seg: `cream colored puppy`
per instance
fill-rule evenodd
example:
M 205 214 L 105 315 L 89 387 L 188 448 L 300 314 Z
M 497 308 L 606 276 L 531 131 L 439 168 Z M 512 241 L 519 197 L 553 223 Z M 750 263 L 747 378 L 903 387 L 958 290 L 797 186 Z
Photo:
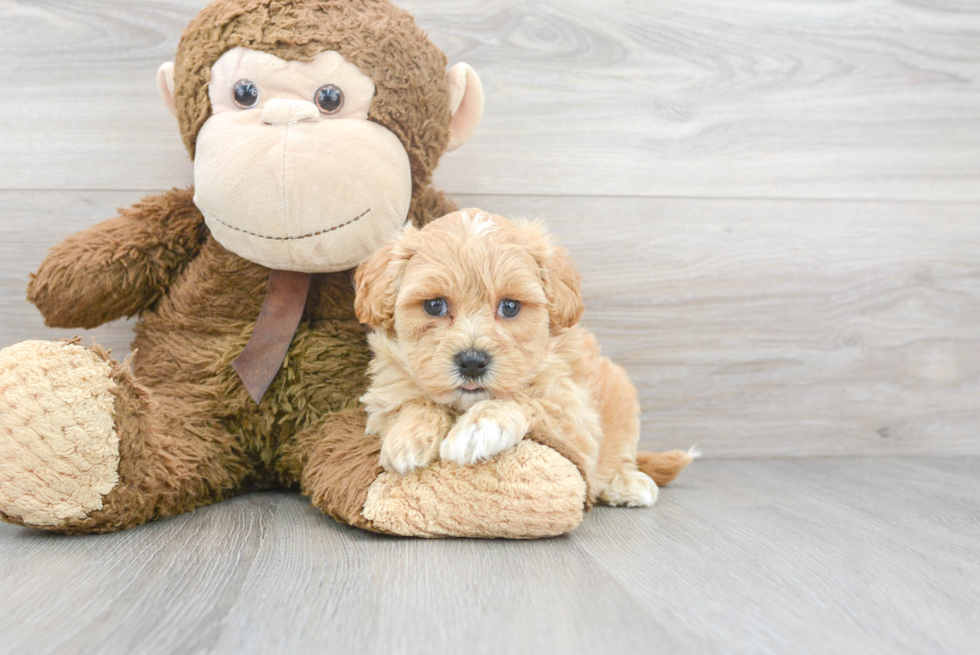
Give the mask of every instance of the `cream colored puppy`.
M 358 269 L 356 309 L 359 320 L 373 328 L 369 340 L 375 356 L 368 370 L 373 383 L 362 399 L 369 414 L 368 431 L 382 438 L 381 463 L 386 470 L 407 473 L 438 458 L 466 466 L 488 459 L 537 431 L 565 441 L 581 455 L 589 488 L 600 500 L 612 505 L 647 506 L 656 503 L 658 485 L 638 467 L 639 410 L 636 391 L 623 369 L 601 355 L 593 334 L 576 325 L 583 311 L 579 279 L 564 250 L 553 245 L 546 230 L 537 223 L 512 221 L 472 209 L 449 214 L 419 230 L 410 227 Z M 655 455 L 642 458 L 656 475 Z

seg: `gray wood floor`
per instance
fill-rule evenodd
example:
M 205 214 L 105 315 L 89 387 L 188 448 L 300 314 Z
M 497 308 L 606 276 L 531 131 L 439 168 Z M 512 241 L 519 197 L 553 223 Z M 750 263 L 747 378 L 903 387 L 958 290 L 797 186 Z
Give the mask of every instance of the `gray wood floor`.
M 486 120 L 468 146 L 445 157 L 436 181 L 463 203 L 503 214 L 545 218 L 585 275 L 586 323 L 637 382 L 644 408 L 644 447 L 701 445 L 706 454 L 649 510 L 598 510 L 566 538 L 530 543 L 402 540 L 373 536 L 338 525 L 290 493 L 251 495 L 122 534 L 68 539 L 0 524 L 0 653 L 550 652 L 977 653 L 980 630 L 980 4 L 966 0 L 879 1 L 619 0 L 401 0 L 454 62 L 467 61 L 479 71 L 487 92 Z M 155 70 L 173 55 L 180 31 L 206 0 L 0 0 L 0 347 L 28 338 L 63 338 L 76 332 L 46 329 L 23 295 L 28 277 L 52 244 L 150 193 L 190 183 L 193 175 L 174 123 L 156 96 Z M 83 333 L 126 354 L 132 320 Z
M 624 655 L 666 652 L 801 653 L 976 653 L 980 632 L 980 457 L 703 461 L 663 493 L 660 504 L 648 510 L 598 508 L 570 536 L 538 542 L 428 541 L 379 537 L 335 524 L 292 494 L 255 494 L 123 533 L 96 537 L 68 538 L 0 525 L 0 650 L 11 653 L 453 653 L 617 653 Z

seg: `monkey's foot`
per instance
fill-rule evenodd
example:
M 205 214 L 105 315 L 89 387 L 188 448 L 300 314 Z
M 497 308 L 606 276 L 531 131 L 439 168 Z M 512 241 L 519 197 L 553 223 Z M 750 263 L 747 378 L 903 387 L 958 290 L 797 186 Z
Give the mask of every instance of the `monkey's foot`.
M 407 474 L 385 472 L 380 465 L 380 438 L 364 434 L 364 413 L 360 409 L 335 415 L 328 427 L 311 432 L 310 442 L 316 444 L 304 466 L 302 486 L 317 507 L 339 520 L 367 530 L 404 536 L 433 537 L 443 536 L 520 539 L 557 536 L 575 528 L 593 503 L 582 471 L 564 444 L 533 441 L 531 437 L 488 460 L 471 466 L 439 461 Z
M 57 528 L 103 508 L 103 498 L 118 484 L 119 442 L 115 427 L 115 382 L 112 377 L 112 363 L 107 354 L 83 347 L 72 342 L 26 341 L 0 351 L 0 518 L 23 525 Z
M 531 441 L 522 441 L 514 447 L 489 460 L 473 465 L 461 465 L 450 462 L 438 462 L 407 475 L 382 473 L 370 488 L 361 514 L 374 529 L 395 534 L 426 537 L 445 536 L 505 538 L 533 538 L 560 535 L 573 529 L 582 521 L 587 503 L 586 484 L 578 468 L 570 461 L 551 448 Z

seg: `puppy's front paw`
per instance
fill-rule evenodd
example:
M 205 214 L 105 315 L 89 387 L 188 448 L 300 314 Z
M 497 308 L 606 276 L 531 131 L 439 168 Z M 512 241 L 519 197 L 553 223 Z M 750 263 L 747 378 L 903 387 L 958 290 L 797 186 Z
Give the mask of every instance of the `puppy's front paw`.
M 649 507 L 655 504 L 658 498 L 659 490 L 652 478 L 637 469 L 619 472 L 599 494 L 599 500 L 606 504 L 614 506 L 639 507 Z
M 380 462 L 384 469 L 404 474 L 429 465 L 436 459 L 440 443 L 450 428 L 451 418 L 443 412 L 427 408 L 411 408 L 403 411 L 385 432 L 382 443 Z
M 520 408 L 509 408 L 494 401 L 485 401 L 476 405 L 459 418 L 440 448 L 440 459 L 463 465 L 471 465 L 488 459 L 520 442 L 528 432 L 528 422 Z
M 438 449 L 438 441 L 434 439 L 426 439 L 411 435 L 395 433 L 387 435 L 383 440 L 380 457 L 381 466 L 386 470 L 404 474 L 429 465 L 435 459 Z

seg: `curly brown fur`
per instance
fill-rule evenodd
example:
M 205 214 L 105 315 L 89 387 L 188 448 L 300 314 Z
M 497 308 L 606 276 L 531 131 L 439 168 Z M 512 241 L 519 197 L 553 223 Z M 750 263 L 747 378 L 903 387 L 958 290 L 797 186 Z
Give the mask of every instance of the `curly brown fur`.
M 49 327 L 74 327 L 91 328 L 124 316 L 132 316 L 144 310 L 160 297 L 184 266 L 196 253 L 208 234 L 202 216 L 192 202 L 193 190 L 174 190 L 164 194 L 148 197 L 130 208 L 120 210 L 120 216 L 67 239 L 52 249 L 37 273 L 31 275 L 27 298 L 40 309 Z
M 122 364 L 112 361 L 120 390 L 117 402 L 121 454 L 120 483 L 105 499 L 106 509 L 53 529 L 69 533 L 100 532 L 126 528 L 160 516 L 180 513 L 248 489 L 282 485 L 299 487 L 301 472 L 276 465 L 277 458 L 303 447 L 314 450 L 316 443 L 291 444 L 294 435 L 315 426 L 327 432 L 333 412 L 343 412 L 363 393 L 369 356 L 364 330 L 353 313 L 353 288 L 349 273 L 315 274 L 303 319 L 283 369 L 259 407 L 250 399 L 230 365 L 248 339 L 268 283 L 268 270 L 229 253 L 210 237 L 188 189 L 144 199 L 121 216 L 82 232 L 53 250 L 31 282 L 30 296 L 51 326 L 90 327 L 125 314 L 141 313 L 134 348 L 135 379 Z M 409 215 L 421 225 L 456 206 L 431 187 L 414 202 Z M 354 513 L 324 507 L 331 513 L 355 521 Z M 375 478 L 366 470 L 365 481 Z

